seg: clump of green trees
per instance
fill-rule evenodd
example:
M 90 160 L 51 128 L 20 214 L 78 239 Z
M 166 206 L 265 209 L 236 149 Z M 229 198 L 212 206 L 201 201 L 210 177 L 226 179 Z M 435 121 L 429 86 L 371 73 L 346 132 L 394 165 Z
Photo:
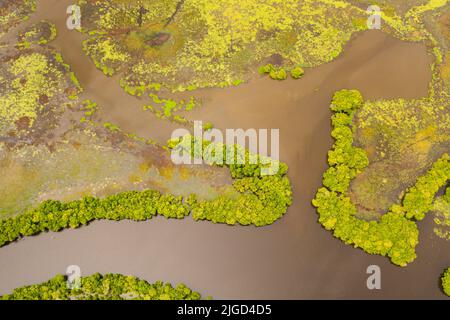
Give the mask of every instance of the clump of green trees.
M 296 66 L 298 67 L 293 68 L 290 72 L 293 79 L 300 79 L 304 74 L 304 70 L 300 67 Z
M 415 185 L 409 189 L 403 200 L 402 204 L 408 218 L 413 218 L 417 220 L 422 220 L 425 218 L 425 214 L 433 209 L 434 197 L 441 187 L 445 185 L 450 176 L 450 168 L 449 163 L 450 157 L 445 154 L 442 158 L 435 162 L 433 169 L 418 179 Z
M 334 95 L 331 106 L 333 112 L 332 121 L 333 128 L 332 133 L 335 142 L 328 154 L 329 169 L 323 174 L 323 187 L 319 189 L 315 198 L 312 202 L 317 209 L 319 216 L 319 222 L 328 230 L 333 231 L 334 236 L 351 245 L 358 247 L 371 254 L 378 254 L 389 257 L 394 264 L 405 266 L 416 258 L 415 248 L 418 243 L 418 230 L 415 222 L 412 218 L 423 218 L 422 214 L 429 211 L 429 205 L 438 189 L 443 186 L 450 177 L 449 171 L 450 167 L 449 157 L 446 153 L 436 162 L 426 175 L 420 178 L 415 186 L 409 189 L 405 196 L 401 205 L 393 205 L 388 213 L 382 216 L 380 221 L 365 221 L 355 217 L 357 210 L 347 194 L 352 179 L 369 165 L 369 161 L 364 150 L 353 146 L 352 121 L 355 113 L 363 104 L 363 98 L 357 90 L 341 90 Z
M 6 300 L 128 300 L 132 299 L 137 300 L 200 300 L 202 295 L 191 290 L 183 284 L 179 284 L 174 288 L 171 284 L 165 283 L 159 281 L 152 284 L 133 276 L 126 276 L 118 274 L 110 274 L 102 275 L 98 273 L 80 279 L 80 286 L 77 288 L 68 285 L 67 277 L 62 275 L 58 275 L 45 283 L 17 288 L 10 294 L 2 296 L 1 299 Z
M 269 74 L 270 78 L 274 80 L 285 80 L 287 77 L 287 73 L 285 69 L 283 68 L 277 68 L 271 64 L 267 64 L 267 65 L 260 67 L 258 71 L 259 71 L 260 74 Z
M 19 49 L 27 49 L 31 46 L 36 44 L 40 44 L 40 45 L 49 43 L 55 39 L 57 35 L 57 31 L 56 26 L 52 23 L 48 21 L 43 20 L 36 23 L 30 26 L 19 32 L 18 37 L 19 41 L 17 45 Z
M 222 195 L 212 200 L 199 200 L 195 194 L 186 199 L 192 210 L 192 215 L 195 220 L 206 220 L 218 223 L 264 226 L 271 224 L 283 216 L 292 202 L 292 189 L 287 175 L 288 167 L 284 163 L 271 159 L 251 154 L 238 145 L 228 145 L 213 143 L 188 135 L 177 141 L 169 141 L 169 148 L 188 148 L 192 156 L 201 143 L 203 151 L 214 145 L 213 149 L 222 148 L 222 155 L 220 159 L 214 156 L 215 152 L 212 152 L 214 159 L 209 159 L 201 153 L 204 160 L 211 165 L 228 166 L 233 180 L 233 187 L 237 192 L 237 196 Z M 262 167 L 274 167 L 278 168 L 270 175 L 262 175 Z M 226 157 L 236 157 L 232 164 L 227 164 Z M 242 159 L 241 164 L 237 160 L 238 156 Z M 277 165 L 273 166 L 273 161 L 277 161 Z
M 181 197 L 176 197 L 170 194 L 162 195 L 159 192 L 151 190 L 137 191 L 124 192 L 101 199 L 90 197 L 84 197 L 83 199 L 65 203 L 58 201 L 49 200 L 42 203 L 36 208 L 30 210 L 23 214 L 16 217 L 0 220 L 0 247 L 21 237 L 34 235 L 46 231 L 53 231 L 57 232 L 66 228 L 77 228 L 94 220 L 106 219 L 109 220 L 120 220 L 127 219 L 137 221 L 142 221 L 153 218 L 153 216 L 160 215 L 170 218 L 175 218 L 180 219 L 190 214 L 189 207 L 183 202 Z
M 442 288 L 444 292 L 447 296 L 450 296 L 450 268 L 447 268 L 444 272 L 441 278 Z
M 445 194 L 443 196 L 443 200 L 448 203 L 450 203 L 450 187 L 449 185 L 446 189 Z
M 217 223 L 263 226 L 271 224 L 284 215 L 292 201 L 292 193 L 291 186 L 286 174 L 288 169 L 286 164 L 277 161 L 277 172 L 272 175 L 261 175 L 262 167 L 273 164 L 274 160 L 250 154 L 247 150 L 243 150 L 242 155 L 247 159 L 240 164 L 227 165 L 230 170 L 237 196 L 220 196 L 212 200 L 199 200 L 194 193 L 186 199 L 169 194 L 162 194 L 157 191 L 151 190 L 124 192 L 101 199 L 89 196 L 82 199 L 64 203 L 60 201 L 48 200 L 18 216 L 6 219 L 0 220 L 0 247 L 22 237 L 36 235 L 42 232 L 51 231 L 57 232 L 67 228 L 78 228 L 94 220 L 125 220 L 144 221 L 158 215 L 168 218 L 183 219 L 191 213 L 195 220 L 207 220 Z M 236 145 L 231 149 L 237 157 L 240 153 L 236 150 L 240 148 Z M 249 159 L 256 156 L 258 160 L 256 164 L 252 164 Z M 206 148 L 212 142 L 202 141 Z M 191 142 L 190 137 L 184 137 L 183 141 Z M 168 144 L 173 148 L 181 142 Z M 210 165 L 221 165 L 212 161 Z M 222 154 L 226 157 L 228 149 Z M 197 144 L 193 139 L 192 143 Z

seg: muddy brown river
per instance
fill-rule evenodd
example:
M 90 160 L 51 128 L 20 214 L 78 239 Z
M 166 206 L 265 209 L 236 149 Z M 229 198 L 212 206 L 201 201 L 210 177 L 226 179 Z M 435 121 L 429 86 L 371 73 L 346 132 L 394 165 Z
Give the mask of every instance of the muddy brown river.
M 354 36 L 338 59 L 332 62 L 310 70 L 298 81 L 288 80 L 279 82 L 257 77 L 250 83 L 231 88 L 198 90 L 194 95 L 203 99 L 203 107 L 189 113 L 189 119 L 211 121 L 218 129 L 235 128 L 280 128 L 281 160 L 289 164 L 289 174 L 294 190 L 294 202 L 284 217 L 273 225 L 263 228 L 217 225 L 207 222 L 194 222 L 190 217 L 180 222 L 158 218 L 145 222 L 115 222 L 99 221 L 81 229 L 43 234 L 18 241 L 0 249 L 0 294 L 8 293 L 15 287 L 41 282 L 65 271 L 68 265 L 79 265 L 84 276 L 95 272 L 131 274 L 149 281 L 161 280 L 174 283 L 183 282 L 193 289 L 216 298 L 233 299 L 384 298 L 444 298 L 438 286 L 439 276 L 444 268 L 450 265 L 450 243 L 433 237 L 431 216 L 419 223 L 420 243 L 417 248 L 418 258 L 406 268 L 394 267 L 386 257 L 368 255 L 362 251 L 343 244 L 317 223 L 317 215 L 310 202 L 321 183 L 321 176 L 326 167 L 326 154 L 331 145 L 329 102 L 334 91 L 344 88 L 355 88 L 360 90 L 366 99 L 403 97 L 408 98 L 419 98 L 427 95 L 427 87 L 431 77 L 430 65 L 432 61 L 423 44 L 402 42 L 378 31 L 370 31 Z M 66 9 L 72 1 L 44 0 L 38 2 L 38 10 L 27 23 L 43 19 L 56 23 L 60 35 L 52 44 L 72 67 L 85 89 L 84 95 L 105 107 L 102 117 L 128 131 L 164 142 L 176 126 L 159 121 L 150 113 L 142 113 L 143 102 L 126 94 L 119 86 L 117 77 L 106 78 L 81 51 L 82 35 L 65 27 Z M 382 290 L 368 290 L 366 284 L 368 266 L 373 264 L 381 267 Z

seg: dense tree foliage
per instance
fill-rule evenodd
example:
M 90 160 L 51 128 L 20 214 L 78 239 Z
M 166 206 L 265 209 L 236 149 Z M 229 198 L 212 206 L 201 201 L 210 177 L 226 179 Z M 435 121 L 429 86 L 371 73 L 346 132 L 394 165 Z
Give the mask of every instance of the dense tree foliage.
M 444 292 L 447 296 L 450 296 L 450 268 L 449 268 L 445 270 L 441 278 L 442 283 L 442 287 Z
M 350 90 L 344 89 L 335 93 L 333 97 L 331 106 L 331 110 L 335 112 L 343 112 L 350 115 L 362 106 L 363 102 L 363 98 L 360 92 L 356 90 Z
M 97 273 L 93 275 L 81 278 L 81 283 L 80 287 L 71 289 L 67 281 L 67 277 L 62 275 L 58 275 L 45 283 L 17 288 L 11 294 L 0 297 L 4 300 L 128 300 L 132 299 L 141 300 L 199 300 L 201 297 L 200 293 L 194 292 L 183 284 L 180 284 L 174 288 L 172 285 L 158 281 L 152 284 L 133 276 L 125 276 L 118 274 L 110 274 L 102 275 Z
M 333 166 L 328 169 L 324 174 L 323 179 L 323 185 L 329 189 L 342 193 L 348 190 L 350 185 L 350 181 L 356 176 L 356 170 L 344 165 L 336 165 L 338 166 Z
M 367 166 L 369 162 L 364 150 L 353 146 L 353 135 L 351 127 L 354 114 L 363 103 L 362 95 L 357 90 L 341 90 L 334 95 L 331 106 L 333 112 L 332 121 L 333 129 L 331 134 L 336 141 L 328 154 L 329 169 L 324 173 L 323 180 L 324 187 L 319 190 L 313 202 L 319 213 L 319 222 L 328 230 L 333 231 L 334 236 L 371 254 L 378 254 L 389 257 L 393 263 L 402 266 L 414 260 L 416 256 L 415 247 L 418 243 L 418 232 L 417 225 L 411 218 L 422 219 L 425 212 L 429 211 L 435 194 L 446 182 L 450 177 L 450 169 L 449 156 L 445 153 L 423 177 L 419 178 L 416 185 L 408 190 L 401 205 L 393 205 L 388 213 L 382 216 L 380 221 L 369 221 L 361 220 L 355 217 L 357 210 L 347 194 L 351 180 Z
M 331 61 L 339 55 L 352 33 L 366 29 L 366 12 L 360 8 L 345 1 L 315 0 L 229 0 L 225 1 L 205 0 L 182 1 L 176 0 L 159 0 L 147 1 L 123 0 L 80 1 L 83 18 L 82 31 L 89 37 L 84 50 L 106 74 L 121 72 L 123 81 L 130 88 L 159 82 L 170 91 L 184 91 L 190 88 L 221 87 L 235 84 L 236 79 L 247 81 L 250 76 L 249 72 L 256 63 L 269 61 L 285 68 L 296 66 L 313 67 Z M 187 68 L 193 72 L 186 73 Z
M 285 69 L 283 68 L 278 68 L 274 66 L 271 64 L 267 64 L 267 65 L 260 67 L 258 71 L 259 71 L 260 74 L 269 74 L 270 78 L 274 79 L 275 80 L 285 80 L 287 77 L 287 73 Z
M 271 64 L 267 64 L 263 66 L 261 66 L 257 71 L 261 74 L 268 74 L 272 79 L 277 80 L 284 80 L 286 79 L 288 74 L 287 73 L 286 69 L 282 67 L 277 67 Z M 290 70 L 291 77 L 294 79 L 300 79 L 304 74 L 304 70 L 299 66 L 295 67 Z
M 158 191 L 147 190 L 143 191 L 137 191 L 125 192 L 110 196 L 104 199 L 100 199 L 92 197 L 86 197 L 80 200 L 65 203 L 58 201 L 49 200 L 42 203 L 36 208 L 16 217 L 0 220 L 0 247 L 23 236 L 30 236 L 46 231 L 59 231 L 66 228 L 77 228 L 90 222 L 97 219 L 118 220 L 128 219 L 136 221 L 142 221 L 153 218 L 153 216 L 160 215 L 170 218 L 174 218 L 181 219 L 188 215 L 190 211 L 187 205 L 183 204 L 181 197 L 176 197 L 170 194 L 162 195 Z
M 197 138 L 187 135 L 179 141 L 170 141 L 169 146 L 173 148 L 183 148 L 193 156 L 195 151 L 201 144 L 203 151 L 213 146 L 212 156 L 208 157 L 204 151 L 202 157 L 211 165 L 225 165 L 229 167 L 233 182 L 233 187 L 238 192 L 237 196 L 222 195 L 212 200 L 198 200 L 194 194 L 189 197 L 188 202 L 191 207 L 193 218 L 197 220 L 208 220 L 216 223 L 220 223 L 262 226 L 271 224 L 283 215 L 292 202 L 292 190 L 287 174 L 288 166 L 283 163 L 269 158 L 251 154 L 238 145 L 227 145 L 202 141 Z M 270 175 L 262 175 L 262 167 L 269 168 L 274 168 Z M 226 164 L 225 158 L 235 158 L 234 164 Z M 222 155 L 217 157 L 215 155 L 216 150 L 222 150 Z M 237 162 L 239 157 L 242 163 Z
M 184 91 L 190 88 L 220 87 L 233 85 L 237 79 L 246 81 L 250 78 L 248 72 L 257 63 L 264 61 L 276 62 L 281 67 L 288 68 L 293 66 L 314 67 L 335 59 L 341 52 L 353 33 L 367 29 L 367 15 L 365 10 L 352 1 L 328 0 L 192 0 L 188 1 L 170 0 L 137 1 L 133 0 L 115 0 L 93 1 L 79 1 L 83 17 L 82 30 L 88 38 L 84 46 L 85 51 L 102 71 L 108 74 L 121 73 L 123 82 L 129 87 L 138 87 L 158 83 L 170 91 Z M 424 13 L 446 5 L 446 0 L 428 0 L 428 5 L 420 0 L 420 5 L 403 8 L 400 15 L 390 6 L 388 15 L 382 16 L 388 32 L 392 32 L 404 39 L 419 41 L 431 40 L 422 20 Z M 282 58 L 273 59 L 274 54 Z M 0 33 L 2 23 L 0 19 Z
M 285 80 L 287 77 L 287 73 L 284 68 L 279 68 L 281 69 L 275 69 L 270 72 L 269 75 L 272 79 L 277 80 Z

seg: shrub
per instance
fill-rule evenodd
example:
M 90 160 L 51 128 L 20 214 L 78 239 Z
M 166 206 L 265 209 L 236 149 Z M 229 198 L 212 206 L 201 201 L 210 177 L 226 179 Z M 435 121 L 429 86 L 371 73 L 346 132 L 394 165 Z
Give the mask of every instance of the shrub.
M 275 80 L 284 80 L 287 78 L 287 74 L 285 70 L 282 68 L 277 69 L 276 67 L 271 64 L 266 64 L 268 65 L 262 66 L 257 71 L 261 74 L 269 74 L 270 77 Z
M 277 70 L 275 69 L 270 71 L 269 75 L 272 79 L 277 80 L 285 80 L 287 78 L 287 74 L 285 70 L 282 68 L 281 68 Z
M 441 187 L 445 185 L 448 179 L 450 179 L 450 164 L 449 166 L 450 157 L 446 154 L 441 158 L 435 162 L 431 169 L 423 176 L 419 178 L 414 186 L 409 189 L 402 202 L 408 219 L 415 218 L 416 220 L 420 220 L 424 219 L 426 213 L 432 209 L 434 197 Z

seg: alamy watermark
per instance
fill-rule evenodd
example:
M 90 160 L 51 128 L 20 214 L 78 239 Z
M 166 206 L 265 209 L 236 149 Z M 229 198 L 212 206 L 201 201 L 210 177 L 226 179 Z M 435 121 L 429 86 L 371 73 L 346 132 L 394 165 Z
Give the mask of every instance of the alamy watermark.
M 66 268 L 67 281 L 67 287 L 72 290 L 75 289 L 80 289 L 81 287 L 81 268 L 77 265 L 71 265 Z
M 172 141 L 181 141 L 188 137 L 187 143 L 180 143 L 172 149 L 171 156 L 172 162 L 177 165 L 184 164 L 190 165 L 195 164 L 214 164 L 221 165 L 225 164 L 229 165 L 236 164 L 257 164 L 261 165 L 261 175 L 274 175 L 278 173 L 279 167 L 279 129 L 226 129 L 225 134 L 218 129 L 203 130 L 203 125 L 202 121 L 194 121 L 194 132 L 193 137 L 187 129 L 176 129 L 171 136 Z M 204 147 L 203 141 L 210 141 L 213 142 Z M 270 136 L 270 157 L 268 153 L 269 143 L 269 134 Z M 244 150 L 248 148 L 249 154 Z
M 68 5 L 66 12 L 69 16 L 66 21 L 66 25 L 69 30 L 75 30 L 73 29 L 80 30 L 81 28 L 81 10 L 80 6 L 76 5 L 70 5 L 69 7 Z
M 367 20 L 367 25 L 368 29 L 373 30 L 380 30 L 381 28 L 381 8 L 376 5 L 370 5 L 367 9 L 366 11 L 369 16 Z
M 377 265 L 371 265 L 367 267 L 366 273 L 371 275 L 367 278 L 366 284 L 368 289 L 371 290 L 380 290 L 381 288 L 381 270 L 379 266 Z

